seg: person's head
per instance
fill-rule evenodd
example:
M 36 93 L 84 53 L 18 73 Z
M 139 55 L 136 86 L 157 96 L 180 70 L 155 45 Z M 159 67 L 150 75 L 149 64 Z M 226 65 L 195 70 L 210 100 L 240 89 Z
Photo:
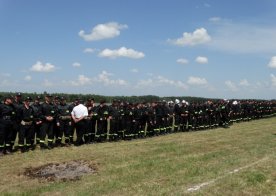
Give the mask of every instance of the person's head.
M 19 92 L 18 91 L 15 95 L 15 100 L 16 102 L 20 102 L 22 99 L 22 94 Z
M 41 96 L 36 96 L 34 102 L 36 103 L 40 103 L 41 99 L 42 99 Z
M 100 102 L 100 106 L 103 107 L 105 104 L 106 102 L 103 98 Z
M 13 97 L 10 95 L 6 96 L 4 99 L 4 103 L 8 105 L 12 104 L 13 102 Z
M 65 97 L 60 97 L 60 104 L 65 104 L 66 102 L 66 101 Z
M 26 97 L 24 100 L 24 104 L 28 106 L 29 106 L 31 101 L 32 101 L 32 98 L 30 97 Z
M 50 94 L 46 94 L 45 96 L 45 100 L 47 103 L 51 103 L 52 99 L 52 95 Z

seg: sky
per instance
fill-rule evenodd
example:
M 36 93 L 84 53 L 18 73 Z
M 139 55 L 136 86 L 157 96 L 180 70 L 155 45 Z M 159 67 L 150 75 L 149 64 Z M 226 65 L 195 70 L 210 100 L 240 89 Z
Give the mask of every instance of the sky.
M 211 98 L 266 99 L 276 99 L 276 0 L 270 0 L 131 0 L 0 0 L 0 91 L 17 92 L 35 92 L 95 94 L 113 96 L 151 95 L 164 96 L 193 96 Z

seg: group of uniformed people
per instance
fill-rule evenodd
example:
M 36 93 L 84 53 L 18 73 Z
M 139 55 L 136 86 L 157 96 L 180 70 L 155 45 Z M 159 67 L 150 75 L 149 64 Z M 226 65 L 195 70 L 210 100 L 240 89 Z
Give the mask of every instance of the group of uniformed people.
M 86 100 L 85 103 L 80 99 L 76 99 L 73 103 L 67 104 L 65 97 L 54 97 L 49 94 L 45 95 L 44 100 L 39 96 L 35 97 L 34 100 L 30 97 L 24 97 L 18 92 L 14 97 L 10 96 L 6 96 L 0 106 L 0 155 L 9 154 L 13 152 L 25 152 L 40 147 L 40 149 L 50 149 L 60 146 L 69 146 L 73 144 L 77 146 L 90 143 L 107 141 L 128 140 L 183 131 L 201 130 L 219 127 L 223 127 L 227 128 L 231 123 L 274 116 L 276 113 L 276 101 L 240 100 L 225 100 L 188 103 L 186 100 L 164 101 L 156 101 L 149 103 L 128 103 L 123 101 L 115 100 L 109 106 L 103 99 L 97 106 L 93 98 Z M 18 136 L 18 145 L 15 145 L 15 141 Z

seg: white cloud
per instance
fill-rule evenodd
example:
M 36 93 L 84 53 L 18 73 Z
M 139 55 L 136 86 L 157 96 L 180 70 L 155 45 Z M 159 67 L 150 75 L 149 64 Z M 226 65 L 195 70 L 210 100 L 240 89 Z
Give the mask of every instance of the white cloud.
M 110 76 L 114 75 L 112 73 L 108 73 L 108 72 L 104 70 L 105 71 L 101 71 L 103 72 L 101 73 L 93 80 L 100 83 L 102 83 L 107 86 L 112 85 L 119 85 L 123 86 L 127 85 L 127 82 L 125 80 L 119 79 L 115 79 L 117 80 L 110 79 Z
M 276 68 L 276 56 L 273 56 L 270 61 L 268 65 L 268 67 L 272 68 Z
M 11 74 L 9 73 L 1 73 L 0 75 L 3 77 L 11 77 Z
M 52 72 L 56 69 L 55 65 L 54 65 L 50 63 L 43 64 L 42 62 L 38 61 L 37 60 L 36 64 L 32 65 L 32 68 L 31 66 L 30 71 L 37 72 Z
M 239 85 L 245 87 L 251 86 L 250 85 L 250 83 L 245 79 L 244 79 L 240 81 Z
M 139 72 L 138 69 L 135 68 L 130 70 L 132 73 L 138 73 Z
M 74 67 L 80 67 L 82 65 L 78 62 L 75 62 L 71 65 Z
M 86 48 L 82 51 L 85 53 L 93 53 L 97 50 L 96 49 L 90 48 Z
M 145 56 L 144 53 L 123 47 L 120 48 L 116 50 L 106 49 L 105 49 L 99 53 L 100 58 L 101 57 L 114 58 L 114 59 L 119 57 L 123 57 L 136 59 L 143 58 Z
M 208 58 L 207 57 L 199 56 L 195 59 L 195 63 L 196 62 L 200 64 L 207 64 L 208 62 Z
M 248 54 L 252 53 L 253 54 L 266 53 L 271 54 L 271 52 L 276 51 L 276 45 L 270 43 L 276 43 L 276 26 L 271 26 L 255 25 L 244 23 L 234 23 L 228 20 L 224 20 L 219 23 L 213 30 L 212 35 L 212 42 L 208 46 L 216 50 L 222 51 L 226 51 L 234 53 Z
M 150 78 L 145 80 L 141 80 L 137 82 L 136 88 L 141 88 L 148 87 L 146 88 L 150 87 L 152 88 L 160 86 L 164 86 L 164 85 L 178 88 L 186 90 L 189 88 L 184 82 L 176 80 L 172 80 L 164 77 L 162 76 L 156 76 L 158 77 Z
M 52 87 L 54 84 L 47 79 L 45 79 L 42 85 L 45 87 Z
M 86 76 L 84 75 L 79 75 L 77 80 L 75 81 L 71 81 L 71 84 L 74 86 L 83 86 L 88 84 L 92 84 L 91 83 L 92 80 Z
M 196 77 L 192 76 L 191 75 L 188 79 L 187 83 L 191 85 L 207 85 L 208 83 L 206 79 L 204 78 Z
M 184 58 L 180 58 L 179 60 L 178 58 L 176 62 L 180 64 L 188 64 L 190 62 L 188 60 Z
M 273 74 L 270 75 L 271 79 L 271 83 L 272 87 L 276 87 L 276 76 Z
M 24 80 L 27 81 L 31 81 L 32 79 L 33 78 L 29 75 L 28 75 L 24 77 Z
M 128 26 L 127 25 L 123 25 L 116 22 L 109 22 L 111 23 L 100 24 L 96 25 L 91 31 L 89 34 L 85 34 L 85 32 L 86 31 L 82 30 L 79 32 L 79 36 L 83 38 L 86 41 L 95 41 L 104 39 L 108 39 L 116 37 L 120 35 L 120 30 L 128 28 Z
M 226 84 L 227 88 L 234 92 L 238 91 L 238 89 L 235 83 L 229 80 L 225 81 L 225 86 Z
M 217 23 L 215 22 L 220 22 L 221 20 L 221 18 L 219 17 L 213 17 L 209 18 L 209 21 L 212 22 Z
M 184 32 L 182 37 L 180 38 L 171 40 L 171 39 L 168 40 L 169 42 L 175 45 L 182 46 L 192 46 L 200 44 L 203 44 L 208 42 L 211 41 L 211 37 L 210 36 L 205 28 L 199 28 L 201 29 L 197 29 L 192 33 L 190 33 Z

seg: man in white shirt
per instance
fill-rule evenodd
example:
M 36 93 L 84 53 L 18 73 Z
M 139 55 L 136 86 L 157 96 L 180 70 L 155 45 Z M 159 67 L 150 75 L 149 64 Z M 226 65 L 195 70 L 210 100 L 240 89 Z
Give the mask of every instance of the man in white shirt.
M 76 99 L 75 104 L 76 102 L 76 106 L 73 109 L 71 113 L 72 118 L 75 124 L 77 136 L 77 139 L 75 145 L 78 146 L 82 145 L 84 143 L 83 138 L 84 132 L 85 134 L 86 125 L 86 121 L 85 119 L 88 115 L 88 111 L 87 107 L 82 104 L 80 99 Z

